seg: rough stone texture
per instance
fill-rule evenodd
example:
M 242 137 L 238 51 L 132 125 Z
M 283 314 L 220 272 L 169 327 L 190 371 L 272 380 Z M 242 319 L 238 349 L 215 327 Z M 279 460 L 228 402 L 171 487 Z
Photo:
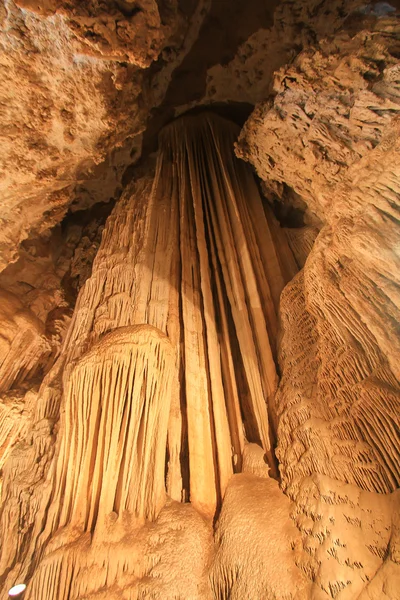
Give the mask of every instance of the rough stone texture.
M 0 317 L 2 328 L 0 340 L 1 356 L 0 376 L 1 380 L 0 391 L 6 391 L 16 382 L 22 382 L 26 377 L 33 376 L 37 368 L 43 367 L 50 352 L 50 346 L 45 336 L 43 323 L 28 309 L 24 309 L 22 302 L 13 294 L 1 291 L 1 306 Z
M 285 1 L 275 7 L 275 3 L 262 9 L 253 0 L 246 17 L 242 16 L 243 8 L 231 14 L 228 22 L 226 2 L 210 4 L 210 0 L 183 3 L 146 0 L 140 2 L 118 1 L 65 2 L 20 0 L 16 2 L 2 0 L 0 11 L 2 55 L 0 65 L 0 74 L 9 84 L 2 89 L 0 100 L 5 115 L 1 124 L 1 156 L 4 166 L 0 176 L 3 209 L 0 243 L 0 269 L 17 258 L 18 243 L 34 232 L 34 236 L 59 222 L 68 208 L 81 209 L 120 194 L 122 177 L 127 165 L 138 160 L 141 152 L 142 134 L 150 108 L 161 105 L 165 115 L 176 107 L 223 101 L 256 102 L 265 96 L 270 88 L 274 70 L 293 58 L 300 50 L 338 29 L 360 6 L 360 0 L 316 3 L 309 0 Z M 235 51 L 235 45 L 244 38 L 249 30 L 254 31 L 229 65 L 225 63 Z M 204 30 L 202 43 L 196 44 L 201 25 L 209 11 L 210 23 Z M 209 69 L 207 90 L 203 84 L 207 67 L 219 60 L 224 62 Z M 173 84 L 168 102 L 162 106 L 171 79 Z M 145 70 L 158 59 L 156 69 Z M 194 88 L 196 100 L 190 103 Z M 234 16 L 234 28 L 229 22 Z
M 394 18 L 381 18 L 370 24 L 372 31 L 362 31 L 354 36 L 345 31 L 339 36 L 321 41 L 317 50 L 312 48 L 301 53 L 290 67 L 281 69 L 275 77 L 273 89 L 274 98 L 258 105 L 241 133 L 238 154 L 253 163 L 266 188 L 282 182 L 299 195 L 311 211 L 324 221 L 330 218 L 327 213 L 348 214 L 360 208 L 361 198 L 357 200 L 357 190 L 352 190 L 353 205 L 347 195 L 355 182 L 366 188 L 371 184 L 361 181 L 364 176 L 372 177 L 367 162 L 373 160 L 372 149 L 390 143 L 382 141 L 389 135 L 393 137 L 400 108 L 400 96 L 398 52 L 398 21 Z
M 386 16 L 370 21 L 371 31 L 352 36 L 345 32 L 330 41 L 322 42 L 317 50 L 305 50 L 290 66 L 276 74 L 274 98 L 258 106 L 242 131 L 238 153 L 253 162 L 272 197 L 285 199 L 289 191 L 305 203 L 312 218 L 315 214 L 323 226 L 301 272 L 288 284 L 281 297 L 282 338 L 279 355 L 282 377 L 276 399 L 278 418 L 278 450 L 283 489 L 295 501 L 305 552 L 299 564 L 313 584 L 313 598 L 398 598 L 399 560 L 396 551 L 398 494 L 388 495 L 399 487 L 399 396 L 400 389 L 398 324 L 400 319 L 399 272 L 399 109 L 398 19 Z
M 58 356 L 72 315 L 72 310 L 79 290 L 90 275 L 92 262 L 98 248 L 105 218 L 112 208 L 106 206 L 88 211 L 80 222 L 79 212 L 67 219 L 63 225 L 40 237 L 23 242 L 20 248 L 18 260 L 7 267 L 0 275 L 0 410 L 1 414 L 0 443 L 0 470 L 16 444 L 24 440 L 33 418 L 39 384 Z
M 308 226 L 302 226 L 304 227 L 292 228 L 285 228 L 285 233 L 287 237 L 289 246 L 296 260 L 299 269 L 303 268 L 313 246 L 319 231 L 316 227 Z
M 397 600 L 399 596 L 400 566 L 398 554 L 399 532 L 398 526 L 399 504 L 399 489 L 392 494 L 382 495 L 363 491 L 359 488 L 325 476 L 313 475 L 312 477 L 303 479 L 292 516 L 301 533 L 303 549 L 296 557 L 296 563 L 312 583 L 307 598 L 322 600 L 333 598 L 373 600 Z
M 84 218 L 79 210 L 99 200 L 99 186 L 110 196 L 120 189 L 124 165 L 141 153 L 141 130 L 148 108 L 161 103 L 172 72 L 193 45 L 208 3 L 180 5 L 188 18 L 194 14 L 184 41 L 181 36 L 186 24 L 175 5 L 153 4 L 49 2 L 5 2 L 3 39 L 8 43 L 1 65 L 21 70 L 16 101 L 5 100 L 16 138 L 4 145 L 11 168 L 21 159 L 33 161 L 7 173 L 22 207 L 3 230 L 14 245 L 32 229 L 35 233 L 20 248 L 19 259 L 0 274 L 0 467 L 2 471 L 1 547 L 0 569 L 5 591 L 20 579 L 28 581 L 27 599 L 155 599 L 210 600 L 398 600 L 400 587 L 399 458 L 399 137 L 399 21 L 387 3 L 284 1 L 278 6 L 272 28 L 255 32 L 231 63 L 212 69 L 205 97 L 195 101 L 261 99 L 268 93 L 272 71 L 283 62 L 292 61 L 276 75 L 271 96 L 257 107 L 241 134 L 237 152 L 256 166 L 269 206 L 263 206 L 248 171 L 231 156 L 236 127 L 220 131 L 217 118 L 179 120 L 164 130 L 154 175 L 150 162 L 136 171 L 136 180 L 125 189 L 105 227 L 96 212 Z M 69 137 L 52 106 L 43 147 L 35 136 L 45 123 L 44 101 L 57 96 L 62 103 L 73 98 L 78 130 Z M 50 235 L 36 235 L 57 221 L 72 197 L 74 214 Z M 40 190 L 58 194 L 58 209 L 41 220 L 50 200 Z M 162 51 L 162 56 L 146 85 L 142 70 Z M 38 183 L 36 166 L 56 164 Z M 113 148 L 102 165 L 94 166 L 108 148 Z M 167 101 L 186 96 L 175 88 Z M 10 243 L 4 258 L 17 258 Z M 274 452 L 275 444 L 281 478 L 278 483 Z M 281 228 L 271 213 L 271 206 L 285 227 Z M 7 195 L 5 218 L 12 203 Z
M 117 525 L 112 515 L 104 530 L 94 536 L 87 534 L 75 540 L 69 531 L 63 532 L 49 544 L 45 557 L 39 566 L 26 596 L 31 599 L 44 598 L 53 594 L 55 581 L 59 583 L 58 598 L 78 598 L 82 600 L 117 600 L 121 598 L 138 598 L 174 600 L 212 600 L 207 574 L 212 554 L 212 529 L 189 504 L 169 502 L 161 511 L 156 521 L 142 525 L 127 518 Z
M 78 0 L 68 0 L 60 3 L 54 0 L 16 0 L 15 4 L 20 8 L 34 13 L 40 16 L 49 17 L 57 14 L 62 16 L 66 25 L 72 30 L 88 55 L 93 56 L 99 56 L 105 59 L 116 59 L 127 62 L 142 68 L 148 67 L 151 62 L 156 59 L 165 42 L 176 26 L 177 2 L 171 2 L 164 5 L 153 0 L 141 0 L 137 3 L 129 0 L 111 0 L 104 2 L 93 0 L 83 3 Z
M 205 525 L 194 534 L 176 543 L 176 552 L 202 553 L 193 598 L 208 598 L 206 567 L 212 554 L 207 540 L 212 530 L 212 520 L 223 498 L 233 472 L 240 472 L 245 440 L 251 441 L 270 465 L 264 464 L 264 478 L 276 471 L 273 448 L 276 419 L 273 397 L 278 381 L 273 356 L 276 351 L 277 313 L 280 291 L 298 269 L 284 234 L 265 209 L 249 167 L 234 157 L 233 146 L 239 127 L 212 114 L 200 117 L 185 117 L 168 126 L 162 133 L 154 177 L 147 175 L 129 186 L 108 220 L 90 277 L 81 288 L 68 332 L 57 360 L 43 380 L 25 439 L 13 449 L 4 468 L 3 499 L 1 526 L 3 542 L 0 567 L 6 590 L 16 578 L 29 579 L 28 599 L 58 593 L 59 600 L 71 600 L 83 597 L 118 597 L 120 587 L 139 598 L 144 574 L 155 581 L 149 585 L 149 598 L 158 598 L 158 587 L 165 588 L 171 575 L 177 578 L 171 597 L 182 588 L 179 572 L 171 570 L 167 549 L 160 549 L 160 581 L 149 573 L 147 547 L 145 521 L 154 521 L 157 534 L 167 496 L 178 501 L 190 500 L 192 513 L 176 507 L 174 514 L 190 514 Z M 270 489 L 255 470 L 257 461 L 246 450 L 243 461 L 251 473 L 252 489 Z M 240 525 L 227 519 L 229 535 L 239 535 Z M 289 599 L 296 593 L 296 576 L 285 587 Z M 284 532 L 289 524 L 289 500 L 280 524 Z M 291 557 L 290 536 L 283 537 L 281 547 Z M 272 505 L 280 503 L 283 498 L 275 483 Z M 143 546 L 130 540 L 129 530 L 137 530 Z M 107 574 L 100 575 L 105 555 L 109 557 Z M 251 492 L 238 492 L 247 506 Z M 299 580 L 305 579 L 293 561 L 292 568 Z M 279 574 L 272 588 L 280 590 Z M 174 530 L 174 522 L 167 524 L 167 531 Z M 246 586 L 246 566 L 241 587 Z M 253 517 L 259 519 L 261 508 Z
M 144 0 L 138 3 L 106 1 L 77 2 L 23 1 L 2 0 L 0 6 L 1 42 L 0 77 L 7 85 L 2 86 L 0 101 L 2 108 L 0 189 L 2 197 L 0 252 L 0 269 L 16 258 L 17 245 L 33 231 L 37 234 L 59 222 L 76 195 L 78 204 L 86 179 L 92 187 L 94 178 L 100 174 L 95 169 L 108 152 L 125 143 L 129 155 L 137 146 L 137 141 L 126 142 L 142 132 L 151 105 L 142 95 L 146 82 L 145 70 L 168 43 L 179 58 L 189 19 L 183 15 L 175 2 L 157 3 L 153 0 Z M 97 182 L 96 199 L 104 201 L 109 199 L 103 182 Z M 120 175 L 116 172 L 116 180 L 110 179 L 110 194 L 120 182 Z
M 0 413 L 0 471 L 2 474 L 4 465 L 14 447 L 20 442 L 25 439 L 32 419 L 32 413 L 37 397 L 37 388 L 30 380 L 29 385 L 30 390 L 26 392 L 21 385 L 18 390 L 14 390 L 1 394 Z M 2 481 L 0 481 L 0 490 L 1 486 Z
M 258 17 L 259 25 L 240 46 L 232 59 L 227 59 L 225 54 L 218 63 L 207 69 L 206 87 L 202 97 L 190 105 L 224 102 L 234 102 L 255 104 L 267 98 L 271 92 L 275 71 L 293 60 L 305 48 L 313 46 L 326 38 L 332 37 L 339 29 L 360 27 L 366 11 L 366 6 L 363 0 L 334 0 L 330 1 L 310 0 L 283 0 L 276 5 L 270 19 L 270 25 L 268 28 L 260 13 Z M 263 4 L 264 12 L 271 10 L 271 2 Z M 177 111 L 182 112 L 181 106 Z

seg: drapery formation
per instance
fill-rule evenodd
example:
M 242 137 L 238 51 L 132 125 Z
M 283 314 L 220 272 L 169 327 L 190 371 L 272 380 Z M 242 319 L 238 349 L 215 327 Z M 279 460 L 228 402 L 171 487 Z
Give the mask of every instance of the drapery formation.
M 155 432 L 160 446 L 167 431 L 167 446 L 160 451 L 167 454 L 166 481 L 168 495 L 178 501 L 190 500 L 201 513 L 212 516 L 232 473 L 240 471 L 244 440 L 259 443 L 265 450 L 272 472 L 277 474 L 272 450 L 274 422 L 273 397 L 277 382 L 274 358 L 277 330 L 277 312 L 280 293 L 285 283 L 297 269 L 285 237 L 271 217 L 269 225 L 254 178 L 248 166 L 234 157 L 233 147 L 238 131 L 234 124 L 210 113 L 184 117 L 170 124 L 162 131 L 154 179 L 139 182 L 134 193 L 126 194 L 109 219 L 91 277 L 79 298 L 69 338 L 66 343 L 67 362 L 77 359 L 89 348 L 99 365 L 108 359 L 101 346 L 91 347 L 106 333 L 124 326 L 147 325 L 166 335 L 174 351 L 172 383 L 164 404 L 169 407 Z M 66 385 L 66 403 L 91 402 L 92 394 L 84 392 L 76 383 L 76 392 Z M 139 488 L 147 486 L 148 465 L 140 465 L 135 480 Z M 145 516 L 157 514 L 154 508 L 142 506 L 134 514 Z M 106 364 L 102 390 L 106 389 L 109 368 Z M 164 474 L 159 470 L 158 490 L 164 485 Z M 94 377 L 94 370 L 81 367 L 89 379 Z M 153 435 L 147 435 L 142 443 L 151 445 Z M 64 376 L 68 382 L 78 375 L 68 375 L 69 365 Z M 158 507 L 161 500 L 152 498 Z M 148 497 L 143 490 L 138 496 Z
M 211 113 L 197 116 L 186 116 L 168 125 L 161 134 L 155 174 L 132 183 L 109 217 L 91 275 L 81 290 L 60 358 L 46 378 L 39 393 L 34 426 L 41 427 L 37 455 L 52 442 L 42 423 L 60 421 L 54 459 L 44 467 L 48 480 L 31 485 L 26 510 L 34 533 L 17 534 L 3 550 L 3 565 L 10 565 L 17 556 L 27 576 L 34 565 L 26 556 L 41 557 L 27 597 L 34 597 L 52 581 L 54 571 L 59 573 L 64 599 L 74 597 L 60 561 L 68 560 L 58 549 L 85 535 L 105 542 L 134 519 L 155 519 L 168 496 L 177 501 L 190 501 L 202 515 L 212 518 L 233 473 L 240 472 L 245 441 L 258 443 L 264 450 L 272 472 L 277 474 L 273 451 L 275 420 L 273 398 L 277 383 L 275 364 L 278 302 L 282 288 L 298 269 L 283 231 L 265 210 L 250 168 L 234 157 L 233 146 L 239 130 L 234 124 Z M 6 506 L 2 518 L 3 531 L 12 521 L 11 508 L 22 489 L 10 478 L 5 477 Z M 31 451 L 23 461 L 27 482 L 36 456 Z
M 168 215 L 155 235 L 163 237 L 166 226 L 169 230 L 176 228 L 173 243 L 179 240 L 175 264 L 171 252 L 171 270 L 177 283 L 178 302 L 172 311 L 179 315 L 173 335 L 181 339 L 181 403 L 176 397 L 169 425 L 169 492 L 175 499 L 179 497 L 187 466 L 182 461 L 181 435 L 187 428 L 189 457 L 190 500 L 202 510 L 212 513 L 219 498 L 223 496 L 227 482 L 234 471 L 239 471 L 245 438 L 259 443 L 266 451 L 271 469 L 276 472 L 271 447 L 273 400 L 277 379 L 273 355 L 275 350 L 279 296 L 285 282 L 296 269 L 287 244 L 281 243 L 286 252 L 280 259 L 274 244 L 273 225 L 268 224 L 255 181 L 250 170 L 233 156 L 233 145 L 238 131 L 234 125 L 210 113 L 199 117 L 185 117 L 172 123 L 162 131 L 153 194 L 154 214 L 162 214 L 161 205 Z

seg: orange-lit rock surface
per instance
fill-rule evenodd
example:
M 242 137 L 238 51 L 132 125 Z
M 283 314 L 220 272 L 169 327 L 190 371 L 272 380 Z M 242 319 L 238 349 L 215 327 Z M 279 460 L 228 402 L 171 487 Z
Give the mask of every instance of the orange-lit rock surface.
M 366 598 L 398 598 L 400 568 L 396 548 L 399 476 L 399 291 L 399 127 L 397 115 L 400 109 L 399 64 L 396 49 L 399 30 L 398 19 L 385 17 L 375 21 L 373 30 L 352 36 L 345 34 L 300 55 L 291 66 L 278 73 L 275 83 L 276 98 L 257 107 L 241 134 L 238 151 L 255 165 L 271 198 L 280 196 L 284 203 L 290 189 L 307 205 L 308 218 L 323 225 L 301 272 L 285 287 L 280 304 L 282 339 L 279 355 L 282 377 L 276 399 L 278 418 L 278 454 L 283 489 L 295 502 L 305 551 L 299 565 L 313 583 L 313 597 Z
M 91 275 L 81 290 L 61 353 L 40 388 L 27 440 L 12 453 L 4 471 L 2 530 L 14 532 L 3 545 L 2 567 L 7 586 L 16 578 L 34 577 L 28 589 L 28 597 L 58 593 L 60 598 L 78 598 L 84 593 L 100 596 L 105 585 L 109 594 L 117 593 L 121 569 L 136 591 L 148 568 L 126 538 L 130 529 L 140 529 L 147 520 L 155 522 L 157 531 L 167 497 L 176 502 L 189 501 L 204 521 L 208 539 L 212 532 L 212 520 L 221 503 L 233 473 L 241 471 L 245 441 L 252 442 L 267 459 L 264 470 L 278 476 L 273 449 L 276 431 L 276 412 L 273 399 L 277 382 L 275 364 L 279 294 L 298 268 L 284 233 L 265 209 L 250 169 L 234 157 L 233 144 L 240 130 L 228 121 L 211 115 L 179 119 L 162 131 L 154 176 L 144 177 L 129 187 L 109 217 Z M 88 576 L 88 568 L 102 569 L 102 552 L 112 552 L 117 543 L 114 567 L 104 579 Z M 22 505 L 26 522 L 23 532 L 13 515 L 16 504 L 30 490 Z M 203 541 L 202 552 L 205 566 L 212 558 L 212 548 Z M 205 567 L 199 571 L 201 586 L 208 589 Z M 281 542 L 290 554 L 289 540 Z M 16 467 L 21 478 L 12 477 Z
M 127 1 L 56 2 L 44 0 L 1 1 L 0 6 L 1 42 L 0 77 L 2 82 L 0 101 L 2 107 L 0 163 L 0 190 L 2 197 L 0 248 L 0 269 L 16 258 L 18 244 L 33 232 L 37 234 L 57 224 L 63 217 L 72 202 L 79 203 L 87 185 L 98 201 L 107 201 L 120 182 L 121 174 L 106 176 L 97 167 L 104 159 L 111 173 L 120 170 L 119 160 L 128 160 L 138 144 L 137 137 L 142 131 L 150 109 L 157 101 L 148 92 L 149 80 L 146 69 L 157 59 L 165 46 L 170 47 L 170 54 L 163 62 L 179 61 L 186 51 L 185 43 L 191 29 L 190 14 L 186 17 L 176 2 L 159 2 L 144 0 L 138 3 Z M 126 154 L 118 157 L 118 148 L 124 144 Z M 161 85 L 157 95 L 162 96 L 166 86 Z M 103 178 L 95 186 L 94 177 Z
M 3 267 L 0 277 L 0 466 L 1 472 L 0 583 L 3 596 L 17 582 L 27 582 L 26 600 L 330 600 L 400 600 L 399 397 L 399 328 L 400 58 L 397 3 L 285 0 L 275 6 L 245 43 L 228 31 L 240 48 L 232 60 L 230 48 L 212 64 L 212 39 L 208 49 L 194 38 L 219 29 L 221 9 L 206 2 L 18 2 L 3 3 L 5 52 L 0 67 L 13 74 L 11 86 L 4 88 L 7 117 L 4 176 L 11 195 L 4 195 Z M 195 97 L 194 105 L 216 100 L 260 101 L 242 129 L 212 112 L 188 114 L 167 124 L 160 133 L 157 153 L 149 156 L 158 123 L 167 123 L 175 100 Z M 67 138 L 54 104 L 42 108 L 56 95 L 60 105 L 68 99 L 78 127 Z M 144 137 L 145 156 L 134 170 L 123 171 L 141 151 L 141 134 L 150 108 L 160 106 Z M 187 65 L 200 65 L 203 81 L 188 72 L 187 91 L 181 87 Z M 249 26 L 262 9 L 249 1 Z M 92 205 L 115 194 L 115 208 Z M 250 168 L 233 153 L 254 165 L 260 179 L 258 186 Z M 70 213 L 60 226 L 52 228 L 72 202 Z M 36 136 L 45 122 L 49 124 L 41 141 Z M 235 24 L 244 6 L 240 4 L 231 19 Z M 97 172 L 92 165 L 108 156 Z M 210 10 L 205 29 L 200 24 Z

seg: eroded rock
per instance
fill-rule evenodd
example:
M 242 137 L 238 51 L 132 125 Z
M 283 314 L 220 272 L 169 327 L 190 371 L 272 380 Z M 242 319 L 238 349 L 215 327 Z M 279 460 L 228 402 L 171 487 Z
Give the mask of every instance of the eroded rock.
M 27 598 L 93 599 L 126 598 L 205 600 L 310 600 L 397 600 L 399 585 L 399 285 L 399 59 L 397 6 L 387 3 L 284 1 L 277 7 L 271 27 L 255 31 L 232 59 L 230 45 L 222 65 L 208 69 L 214 45 L 197 44 L 205 54 L 183 62 L 163 108 L 162 102 L 168 82 L 182 58 L 193 48 L 209 3 L 99 2 L 5 2 L 3 35 L 8 47 L 2 65 L 15 69 L 8 99 L 11 141 L 4 145 L 11 168 L 4 174 L 14 194 L 6 197 L 4 259 L 14 261 L 19 240 L 33 232 L 20 249 L 19 258 L 0 274 L 0 389 L 0 467 L 3 471 L 0 570 L 5 591 L 19 580 L 28 582 Z M 240 129 L 213 115 L 187 116 L 168 125 L 162 133 L 155 167 L 152 157 L 122 179 L 124 166 L 141 154 L 143 124 L 150 106 L 161 105 L 150 129 L 167 121 L 176 101 L 189 98 L 200 104 L 215 100 L 261 101 L 241 132 L 236 151 L 258 169 L 264 202 L 249 170 L 232 152 Z M 105 213 L 80 213 L 102 197 L 122 194 L 103 229 Z M 202 66 L 187 81 L 197 83 L 191 91 L 178 86 L 187 65 Z M 72 203 L 72 211 L 60 229 L 42 235 Z M 161 52 L 161 59 L 147 79 L 144 70 Z M 50 196 L 55 195 L 57 207 L 43 219 Z M 73 98 L 66 117 L 53 111 Z M 10 214 L 19 190 L 20 213 Z M 18 68 L 21 74 L 19 94 L 15 94 Z M 36 175 L 40 160 L 44 167 L 42 180 Z

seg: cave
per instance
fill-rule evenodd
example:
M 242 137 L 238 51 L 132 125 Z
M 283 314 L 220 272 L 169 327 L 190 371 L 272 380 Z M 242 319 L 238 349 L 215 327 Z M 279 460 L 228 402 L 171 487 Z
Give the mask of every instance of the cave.
M 340 0 L 1 0 L 0 175 L 0 596 L 32 600 L 400 600 L 400 1 Z

